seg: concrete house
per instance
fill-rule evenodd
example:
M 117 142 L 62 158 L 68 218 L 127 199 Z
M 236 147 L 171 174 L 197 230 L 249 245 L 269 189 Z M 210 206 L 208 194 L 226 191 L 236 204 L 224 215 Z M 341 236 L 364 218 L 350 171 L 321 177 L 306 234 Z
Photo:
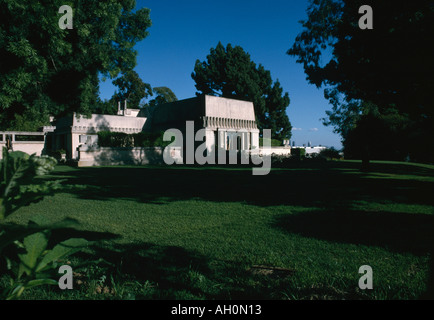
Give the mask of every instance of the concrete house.
M 66 159 L 75 162 L 80 166 L 87 166 L 107 164 L 146 164 L 162 158 L 163 152 L 170 152 L 172 157 L 186 161 L 186 141 L 192 142 L 194 149 L 201 146 L 205 154 L 212 154 L 219 150 L 233 150 L 242 151 L 260 156 L 274 154 L 289 155 L 292 149 L 288 146 L 265 148 L 261 148 L 259 142 L 260 133 L 256 123 L 254 107 L 252 102 L 205 95 L 187 99 L 143 109 L 129 109 L 126 103 L 122 105 L 119 102 L 117 115 L 92 114 L 89 118 L 76 114 L 53 120 L 50 126 L 43 127 L 42 132 L 32 133 L 8 132 L 0 132 L 0 146 L 9 146 L 14 150 L 18 150 L 39 155 L 48 154 L 54 151 L 62 150 L 66 151 Z M 184 138 L 183 144 L 164 149 L 160 148 L 102 148 L 98 146 L 98 132 L 102 131 L 121 132 L 132 134 L 142 132 L 159 132 L 174 131 L 181 133 Z M 24 133 L 28 136 L 37 135 L 38 139 L 32 138 L 30 142 L 25 142 L 26 138 L 18 140 Z
M 215 146 L 227 150 L 248 150 L 259 148 L 259 130 L 257 127 L 253 103 L 250 102 L 205 95 L 158 106 L 150 110 L 149 114 L 149 118 L 144 127 L 144 131 L 165 131 L 172 128 L 180 130 L 185 137 L 187 135 L 186 128 L 187 121 L 194 123 L 194 129 L 195 133 L 201 129 L 205 130 L 207 149 L 211 152 Z M 201 143 L 201 141 L 197 141 L 196 144 Z
M 199 129 L 205 129 L 206 148 L 210 153 L 217 147 L 227 150 L 250 150 L 259 148 L 259 130 L 256 124 L 253 102 L 243 101 L 205 95 L 198 97 L 147 108 L 144 110 L 128 109 L 126 104 L 118 107 L 118 115 L 112 115 L 92 114 L 89 119 L 76 114 L 56 120 L 53 124 L 53 128 L 46 135 L 47 149 L 56 150 L 62 149 L 66 151 L 67 159 L 78 161 L 85 159 L 87 164 L 91 165 L 95 164 L 92 153 L 98 152 L 97 132 L 101 131 L 122 132 L 129 134 L 141 132 L 163 132 L 170 129 L 178 129 L 186 138 L 188 133 L 186 127 L 187 123 L 194 124 L 194 136 Z M 136 150 L 129 150 L 129 156 L 135 157 Z M 195 141 L 195 146 L 205 142 Z

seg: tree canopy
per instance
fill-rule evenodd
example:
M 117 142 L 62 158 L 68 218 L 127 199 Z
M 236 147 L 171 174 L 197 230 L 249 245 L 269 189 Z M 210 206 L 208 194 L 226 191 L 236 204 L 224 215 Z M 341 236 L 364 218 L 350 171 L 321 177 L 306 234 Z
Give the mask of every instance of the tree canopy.
M 129 108 L 138 109 L 142 100 L 153 94 L 150 84 L 144 83 L 137 73 L 133 70 L 129 70 L 124 74 L 120 77 L 114 80 L 113 84 L 118 87 L 118 91 L 113 95 L 112 100 L 122 102 L 126 100 Z
M 153 92 L 156 96 L 155 98 L 149 101 L 148 105 L 150 106 L 154 106 L 172 102 L 178 101 L 177 97 L 171 89 L 167 87 L 163 86 L 164 87 L 157 87 L 153 88 Z
M 36 128 L 47 121 L 49 115 L 60 116 L 74 112 L 78 112 L 86 115 L 91 113 L 98 100 L 99 80 L 100 75 L 114 79 L 121 73 L 124 74 L 135 67 L 137 51 L 133 48 L 137 42 L 145 38 L 148 34 L 147 30 L 151 24 L 149 8 L 135 10 L 135 0 L 111 0 L 103 1 L 81 0 L 68 1 L 54 0 L 22 3 L 18 1 L 0 0 L 0 97 L 0 129 L 19 129 L 19 123 L 25 123 L 28 118 Z M 59 28 L 59 20 L 63 15 L 58 13 L 60 7 L 65 4 L 73 8 L 73 29 L 63 29 Z
M 327 112 L 326 124 L 335 126 L 336 132 L 340 133 L 344 140 L 344 147 L 352 141 L 368 141 L 371 151 L 375 149 L 380 150 L 380 143 L 391 152 L 399 152 L 398 159 L 408 155 L 417 160 L 434 161 L 433 151 L 421 151 L 434 142 L 434 107 L 431 95 L 434 90 L 434 84 L 431 73 L 434 69 L 434 48 L 431 44 L 434 37 L 434 0 L 416 0 L 412 1 L 396 0 L 371 1 L 374 21 L 372 30 L 359 28 L 359 8 L 367 3 L 360 0 L 311 0 L 307 11 L 308 19 L 302 22 L 303 30 L 296 39 L 287 54 L 297 57 L 297 61 L 303 65 L 308 81 L 316 86 L 325 88 L 325 96 L 332 105 L 332 110 Z M 382 134 L 370 135 L 372 140 L 354 137 L 358 135 L 366 135 L 375 126 Z M 374 157 L 378 156 L 378 152 L 371 152 Z M 367 122 L 376 125 L 369 126 Z
M 204 94 L 250 101 L 254 103 L 257 123 L 260 130 L 265 129 L 271 129 L 272 137 L 276 139 L 281 139 L 290 138 L 291 134 L 291 125 L 287 115 L 286 110 L 289 105 L 290 101 L 288 93 L 283 93 L 283 89 L 277 79 L 274 83 L 269 72 L 261 64 L 257 65 L 251 60 L 250 55 L 239 46 L 234 47 L 229 43 L 225 48 L 220 41 L 215 48 L 211 48 L 210 53 L 203 62 L 197 60 L 192 75 L 197 91 L 197 95 Z
M 139 75 L 134 71 L 129 71 L 113 81 L 113 84 L 119 88 L 110 99 L 102 101 L 99 97 L 93 111 L 95 113 L 101 114 L 116 115 L 118 111 L 118 103 L 120 102 L 123 108 L 125 100 L 129 109 L 142 109 L 147 107 L 161 105 L 161 104 L 173 102 L 178 100 L 173 91 L 167 87 L 159 87 L 151 88 L 151 85 L 143 82 Z M 151 96 L 156 96 L 147 102 L 145 100 Z

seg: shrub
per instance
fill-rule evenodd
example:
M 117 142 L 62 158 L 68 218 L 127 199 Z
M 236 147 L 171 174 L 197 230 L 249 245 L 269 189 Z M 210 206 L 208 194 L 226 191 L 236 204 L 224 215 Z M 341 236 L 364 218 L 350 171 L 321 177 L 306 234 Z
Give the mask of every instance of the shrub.
M 100 131 L 99 133 L 98 131 L 98 143 L 100 147 L 132 147 L 133 145 L 133 135 L 129 135 L 125 133 L 121 132 Z
M 259 143 L 260 147 L 262 147 L 264 143 L 264 139 L 265 140 L 270 143 L 271 146 L 274 147 L 282 146 L 282 141 L 274 139 L 271 139 L 259 138 Z
M 337 150 L 332 147 L 330 148 L 329 148 L 322 150 L 321 151 L 319 155 L 324 158 L 327 159 L 340 159 L 341 157 L 338 150 Z
M 63 149 L 59 149 L 59 150 L 54 151 L 50 153 L 50 156 L 55 158 L 58 162 L 59 161 L 62 159 L 62 155 L 65 155 L 66 153 L 67 152 Z
M 291 156 L 282 155 L 272 154 L 271 157 L 271 163 L 272 167 L 284 167 L 290 164 L 293 160 Z
M 320 164 L 326 162 L 326 159 L 322 157 L 317 154 L 306 154 L 304 148 L 293 148 L 291 151 L 291 155 L 282 155 L 272 154 L 271 159 L 271 163 L 272 167 L 280 168 L 291 167 L 297 167 L 301 165 L 308 164 Z
M 306 150 L 303 148 L 292 148 L 291 151 L 291 157 L 296 160 L 303 160 L 306 156 Z
M 141 132 L 133 135 L 134 141 L 134 146 L 137 147 L 164 147 L 171 143 L 168 141 L 163 141 L 163 137 L 164 133 L 163 132 L 155 133 L 151 133 Z
M 6 218 L 16 212 L 19 208 L 41 200 L 44 195 L 50 194 L 59 187 L 60 181 L 50 182 L 35 181 L 34 177 L 46 175 L 53 169 L 57 162 L 54 158 L 46 156 L 38 157 L 34 155 L 29 155 L 21 151 L 9 152 L 3 147 L 3 156 L 0 163 L 0 273 L 10 273 L 13 277 L 4 292 L 0 292 L 0 298 L 11 299 L 18 299 L 26 289 L 42 285 L 57 285 L 58 281 L 52 278 L 57 274 L 56 270 L 61 260 L 87 246 L 88 242 L 82 238 L 71 238 L 60 243 L 49 246 L 50 232 L 55 229 L 72 227 L 73 221 L 65 220 L 55 224 L 51 224 L 39 215 L 35 217 L 25 226 L 6 222 Z
M 100 147 L 164 147 L 171 143 L 163 140 L 163 133 L 150 133 L 142 132 L 134 134 L 128 134 L 120 132 L 100 131 L 102 132 L 98 132 L 98 143 Z

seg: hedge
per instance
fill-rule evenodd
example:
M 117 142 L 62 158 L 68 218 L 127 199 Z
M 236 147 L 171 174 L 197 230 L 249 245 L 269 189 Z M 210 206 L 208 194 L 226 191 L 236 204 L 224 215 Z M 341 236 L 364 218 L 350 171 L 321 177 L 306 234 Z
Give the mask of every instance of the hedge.
M 163 141 L 163 133 L 148 133 L 142 132 L 134 134 L 128 134 L 121 132 L 100 131 L 98 134 L 98 145 L 101 147 L 164 147 L 171 143 L 168 141 Z
M 259 146 L 262 147 L 264 143 L 264 141 L 265 139 L 267 143 L 270 143 L 270 146 L 274 147 L 283 146 L 283 145 L 282 141 L 276 139 L 260 138 L 259 139 Z

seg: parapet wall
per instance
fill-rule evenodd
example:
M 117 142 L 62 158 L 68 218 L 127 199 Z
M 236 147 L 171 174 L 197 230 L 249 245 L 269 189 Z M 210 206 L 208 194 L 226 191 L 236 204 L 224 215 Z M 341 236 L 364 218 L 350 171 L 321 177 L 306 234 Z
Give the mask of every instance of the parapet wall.
M 171 147 L 166 149 L 162 147 L 147 147 L 125 148 L 112 148 L 108 147 L 102 148 L 95 148 L 79 147 L 79 158 L 78 165 L 79 167 L 100 166 L 125 165 L 136 165 L 159 164 L 164 164 L 163 156 L 164 152 L 170 152 L 171 157 L 176 159 L 177 158 L 182 159 L 181 154 L 182 151 L 180 147 Z
M 41 156 L 42 152 L 43 151 L 45 142 L 41 142 L 37 141 L 39 142 L 14 142 L 13 145 L 13 151 L 21 151 L 26 153 L 30 155 L 35 154 L 38 156 Z M 6 147 L 6 143 L 2 141 L 0 143 L 0 159 L 2 159 L 2 153 L 3 147 Z
M 11 138 L 10 139 L 9 143 L 13 151 L 21 151 L 26 153 L 30 155 L 35 154 L 40 157 L 44 151 L 45 145 L 45 134 L 42 132 L 32 132 L 10 131 L 0 132 L 0 159 L 2 159 L 2 153 L 3 147 L 7 147 L 7 137 Z M 28 136 L 36 137 L 41 141 L 26 141 L 23 139 L 19 140 L 20 137 L 30 137 Z

